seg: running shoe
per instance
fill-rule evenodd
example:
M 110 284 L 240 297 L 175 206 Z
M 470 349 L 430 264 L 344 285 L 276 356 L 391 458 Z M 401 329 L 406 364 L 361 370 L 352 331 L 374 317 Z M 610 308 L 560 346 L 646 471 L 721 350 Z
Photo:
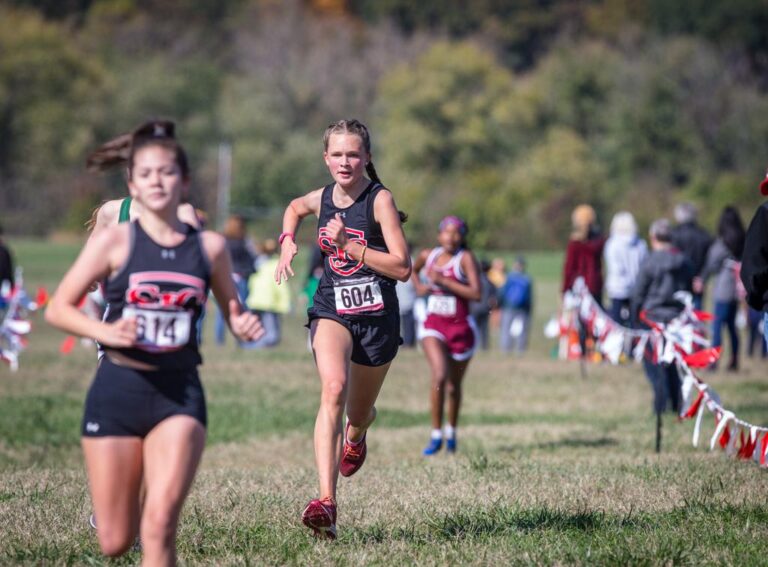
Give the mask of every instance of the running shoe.
M 367 446 L 366 441 L 367 431 L 359 442 L 353 443 L 348 440 L 349 422 L 347 422 L 343 452 L 340 464 L 340 474 L 345 477 L 351 476 L 361 468 L 365 461 L 367 453 Z
M 302 513 L 302 522 L 313 531 L 314 536 L 321 539 L 335 540 L 337 535 L 336 526 L 336 522 L 337 510 L 336 505 L 332 498 L 328 497 L 323 499 L 314 499 L 310 501 Z
M 442 446 L 442 438 L 431 438 L 429 443 L 423 451 L 423 456 L 430 456 L 435 454 L 441 450 Z
M 455 435 L 454 437 L 446 439 L 446 451 L 449 453 L 454 453 L 456 452 L 457 442 Z

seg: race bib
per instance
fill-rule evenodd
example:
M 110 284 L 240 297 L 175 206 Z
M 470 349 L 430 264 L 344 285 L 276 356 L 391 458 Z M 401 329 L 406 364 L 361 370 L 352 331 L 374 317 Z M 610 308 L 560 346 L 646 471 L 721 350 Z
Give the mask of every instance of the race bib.
M 342 314 L 376 312 L 384 309 L 384 305 L 381 291 L 378 281 L 372 280 L 359 281 L 339 283 L 334 285 L 335 303 L 337 313 Z
M 136 318 L 137 330 L 136 348 L 152 352 L 175 351 L 183 347 L 189 342 L 192 317 L 192 311 L 178 310 L 171 311 L 144 309 L 128 306 L 123 309 L 123 318 Z
M 427 302 L 427 309 L 428 313 L 443 316 L 455 316 L 457 311 L 457 302 L 455 296 L 435 295 L 429 295 Z

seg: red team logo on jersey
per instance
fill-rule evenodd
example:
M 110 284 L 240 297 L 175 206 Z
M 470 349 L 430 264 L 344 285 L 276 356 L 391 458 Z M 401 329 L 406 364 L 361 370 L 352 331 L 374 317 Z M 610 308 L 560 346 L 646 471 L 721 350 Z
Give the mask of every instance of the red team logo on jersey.
M 163 271 L 150 271 L 130 274 L 129 283 L 125 297 L 127 303 L 137 305 L 143 308 L 188 308 L 206 304 L 205 283 L 202 279 L 182 273 Z M 169 284 L 180 287 L 176 291 L 165 290 L 161 291 L 158 283 Z
M 325 227 L 320 227 L 318 237 L 318 244 L 323 252 L 329 257 L 329 265 L 334 272 L 342 276 L 350 276 L 362 268 L 362 262 L 357 261 L 350 257 L 345 251 L 338 248 L 329 235 L 329 230 Z M 346 231 L 348 239 L 353 242 L 357 242 L 366 247 L 367 243 L 364 231 L 346 227 Z

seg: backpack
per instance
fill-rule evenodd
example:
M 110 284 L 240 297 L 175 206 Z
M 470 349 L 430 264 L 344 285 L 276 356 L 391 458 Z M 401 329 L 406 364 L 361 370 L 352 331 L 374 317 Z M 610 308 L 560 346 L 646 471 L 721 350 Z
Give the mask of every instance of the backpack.
M 531 294 L 531 280 L 527 276 L 521 275 L 509 276 L 505 286 L 503 300 L 505 306 L 513 308 L 524 308 L 530 306 Z

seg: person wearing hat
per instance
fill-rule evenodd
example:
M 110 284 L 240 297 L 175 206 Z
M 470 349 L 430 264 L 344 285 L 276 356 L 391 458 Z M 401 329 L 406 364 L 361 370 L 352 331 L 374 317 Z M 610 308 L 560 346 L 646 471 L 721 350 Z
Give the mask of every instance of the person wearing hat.
M 768 202 L 764 202 L 756 211 L 747 230 L 744 245 L 740 276 L 746 292 L 746 302 L 755 310 L 763 312 L 764 322 L 764 338 L 768 345 Z M 768 195 L 768 173 L 759 186 L 762 195 Z
M 590 293 L 598 303 L 602 305 L 603 282 L 602 265 L 603 250 L 606 241 L 600 232 L 596 222 L 596 212 L 590 205 L 583 204 L 576 207 L 572 214 L 572 233 L 566 249 L 561 292 L 564 293 L 571 289 L 577 278 L 582 277 Z

